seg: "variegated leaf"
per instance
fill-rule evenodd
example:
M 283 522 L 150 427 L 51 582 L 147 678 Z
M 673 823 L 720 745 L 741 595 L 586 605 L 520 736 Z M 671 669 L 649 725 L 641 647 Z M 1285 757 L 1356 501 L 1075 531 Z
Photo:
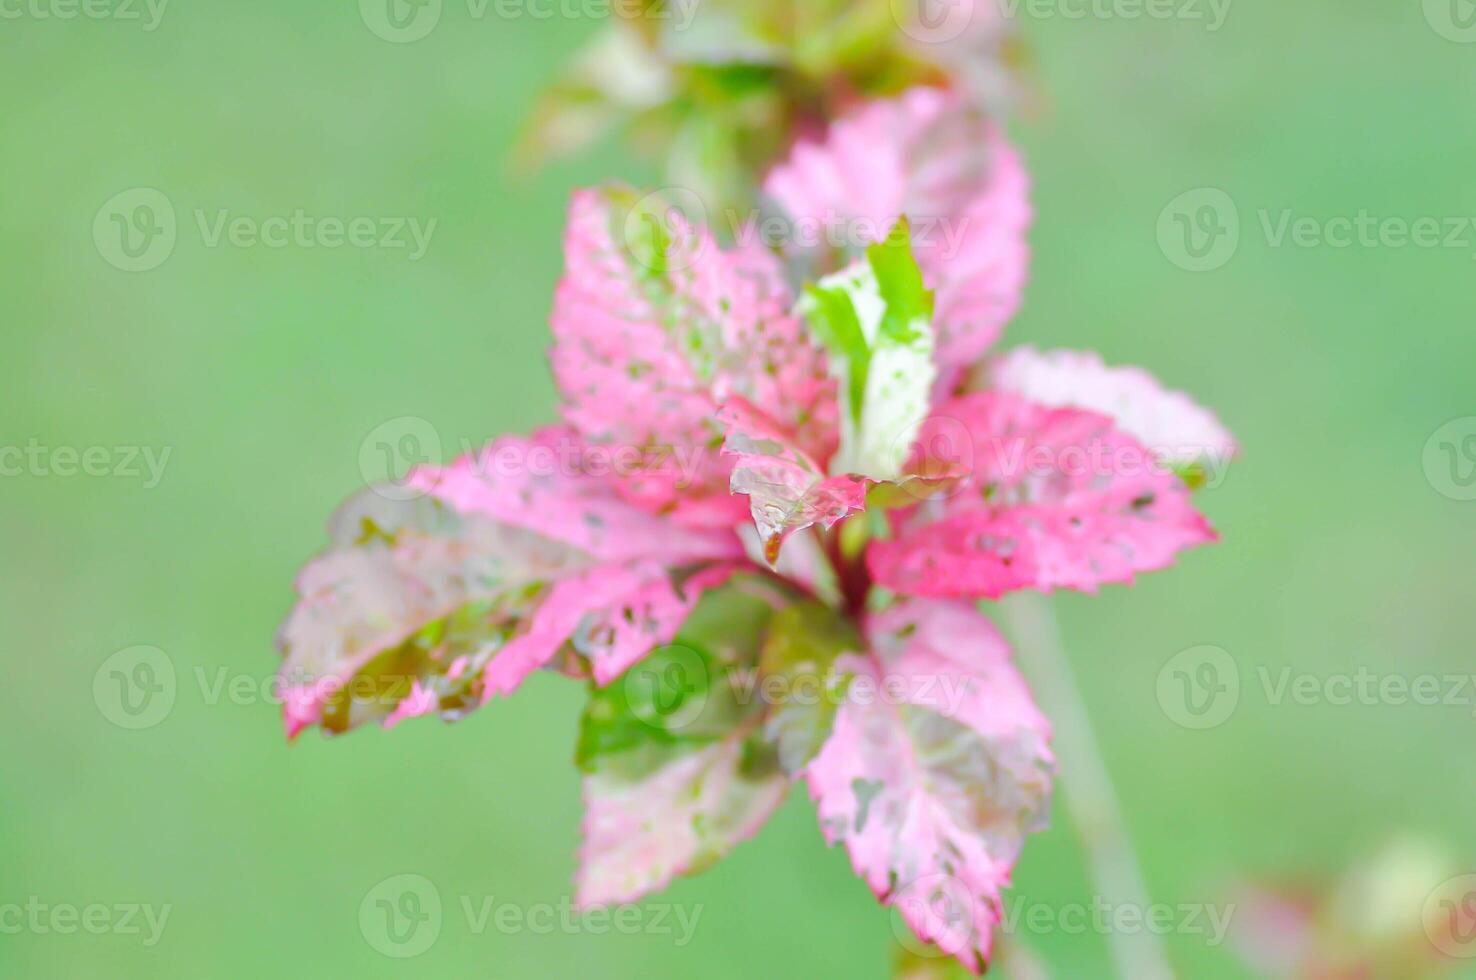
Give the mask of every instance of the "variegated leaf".
M 451 719 L 499 694 L 509 694 L 531 673 L 567 651 L 600 682 L 608 682 L 676 632 L 702 591 L 723 581 L 743 560 L 742 545 L 733 534 L 672 528 L 623 501 L 608 482 L 581 472 L 580 445 L 567 430 L 549 429 L 527 439 L 505 438 L 445 469 L 427 468 L 413 473 L 410 484 L 430 492 L 420 499 L 393 503 L 369 489 L 350 501 L 333 521 L 332 547 L 304 569 L 296 585 L 301 599 L 281 631 L 288 736 L 316 723 L 335 733 L 375 720 L 389 726 L 413 715 L 439 712 Z
M 994 928 L 1002 917 L 1001 897 L 1027 833 L 1043 826 L 1048 810 L 1053 767 L 1048 727 L 1009 658 L 1008 649 L 989 621 L 966 604 L 932 600 L 905 600 L 871 618 L 866 631 L 873 653 L 850 664 L 856 675 L 838 712 L 833 733 L 805 773 L 827 841 L 845 844 L 854 868 L 884 904 L 896 907 L 920 940 L 936 945 L 977 974 L 988 960 Z
M 939 408 L 933 419 L 949 419 L 965 441 L 970 474 L 952 493 L 926 502 L 894 519 L 894 538 L 873 542 L 867 560 L 878 584 L 909 595 L 996 597 L 1013 590 L 1070 588 L 1090 592 L 1107 583 L 1132 581 L 1136 574 L 1170 566 L 1180 550 L 1215 540 L 1209 522 L 1193 507 L 1187 486 L 1145 447 L 1119 429 L 1105 415 L 1068 408 L 1050 409 L 1002 392 L 967 395 Z

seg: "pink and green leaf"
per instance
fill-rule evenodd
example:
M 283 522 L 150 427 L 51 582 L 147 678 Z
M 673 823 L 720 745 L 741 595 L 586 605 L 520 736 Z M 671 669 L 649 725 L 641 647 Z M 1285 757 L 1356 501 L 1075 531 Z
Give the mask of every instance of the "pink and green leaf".
M 1041 352 L 1027 345 L 988 360 L 976 372 L 972 383 L 980 389 L 1007 392 L 1047 407 L 1075 407 L 1110 416 L 1119 428 L 1188 477 L 1221 467 L 1239 452 L 1236 440 L 1212 411 L 1197 404 L 1185 392 L 1168 389 L 1141 367 L 1107 367 L 1096 352 L 1059 349 Z
M 496 695 L 510 694 L 533 672 L 565 654 L 605 684 L 654 647 L 671 639 L 703 592 L 725 580 L 742 562 L 742 544 L 731 533 L 672 528 L 621 499 L 609 482 L 581 472 L 578 452 L 549 467 L 533 463 L 568 432 L 546 429 L 529 439 L 505 438 L 449 467 L 421 469 L 409 483 L 432 492 L 416 500 L 393 503 L 369 489 L 350 501 L 333 520 L 331 549 L 308 565 L 298 579 L 299 602 L 281 631 L 286 726 L 291 737 L 314 723 L 336 733 L 371 721 L 391 726 L 411 716 L 436 712 L 452 720 Z
M 945 389 L 995 341 L 1019 305 L 1028 270 L 1029 182 L 1020 160 L 995 123 L 961 93 L 932 88 L 916 88 L 895 99 L 868 104 L 832 124 L 822 142 L 801 142 L 766 178 L 765 189 L 793 219 L 843 224 L 859 240 L 847 242 L 854 257 L 872 239 L 881 238 L 904 213 L 911 218 L 915 252 L 927 286 L 936 292 L 937 359 Z
M 576 887 L 581 906 L 629 902 L 666 885 L 674 876 L 702 871 L 756 831 L 780 803 L 788 786 L 773 749 L 759 735 L 764 709 L 751 684 L 757 651 L 773 610 L 766 601 L 732 587 L 711 592 L 671 646 L 659 649 L 618 683 L 593 691 L 582 721 L 577 758 L 584 773 L 585 822 Z
M 1042 827 L 1048 810 L 1054 762 L 1048 746 L 1050 731 L 1009 658 L 1007 647 L 987 619 L 965 604 L 932 600 L 903 600 L 867 623 L 872 655 L 849 659 L 856 678 L 836 716 L 833 733 L 805 772 L 826 840 L 845 845 L 854 868 L 884 904 L 895 906 L 922 942 L 935 944 L 976 974 L 987 964 L 994 930 L 1002 915 L 1001 896 L 1028 833 Z
M 681 524 L 734 526 L 744 503 L 727 492 L 732 461 L 719 454 L 724 434 L 716 417 L 719 407 L 738 396 L 759 404 L 809 451 L 825 455 L 834 436 L 833 386 L 826 377 L 822 353 L 810 346 L 802 324 L 791 314 L 791 297 L 776 258 L 756 245 L 724 253 L 711 234 L 663 199 L 620 188 L 578 191 L 571 206 L 565 248 L 566 270 L 555 300 L 553 363 L 567 418 L 590 442 L 634 455 L 637 462 L 622 474 L 625 493 L 651 511 L 670 511 Z
M 759 682 L 771 691 L 763 733 L 776 748 L 781 766 L 789 774 L 798 775 L 820 750 L 833 729 L 836 712 L 844 700 L 850 675 L 838 667 L 838 662 L 845 654 L 857 654 L 865 647 L 849 616 L 821 602 L 800 602 L 775 614 L 760 656 Z
M 899 220 L 884 239 L 867 247 L 864 259 L 808 288 L 800 305 L 813 333 L 829 353 L 829 368 L 841 391 L 840 448 L 828 467 L 832 474 L 855 474 L 879 481 L 895 480 L 901 473 L 919 428 L 929 411 L 931 391 L 937 374 L 934 362 L 933 293 L 926 288 L 913 252 L 906 217 Z
M 964 435 L 970 475 L 951 494 L 934 499 L 894 519 L 893 538 L 872 543 L 867 562 L 878 584 L 907 595 L 993 597 L 1018 589 L 1096 591 L 1102 584 L 1131 582 L 1138 573 L 1168 567 L 1181 550 L 1215 540 L 1215 531 L 1191 503 L 1188 488 L 1176 474 L 1104 415 L 1070 408 L 1047 408 L 1002 392 L 966 395 L 940 408 L 933 419 L 949 419 Z

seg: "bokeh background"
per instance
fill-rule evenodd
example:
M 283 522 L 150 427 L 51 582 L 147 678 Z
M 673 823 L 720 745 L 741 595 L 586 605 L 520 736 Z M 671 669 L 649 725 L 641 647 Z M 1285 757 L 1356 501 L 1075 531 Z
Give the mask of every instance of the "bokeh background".
M 713 870 L 652 899 L 703 909 L 690 944 L 660 936 L 474 932 L 460 902 L 555 906 L 568 898 L 580 817 L 572 751 L 581 690 L 552 676 L 452 727 L 431 720 L 288 747 L 266 690 L 294 570 L 322 544 L 326 515 L 362 481 L 359 450 L 374 429 L 403 416 L 426 420 L 448 456 L 462 446 L 552 419 L 553 395 L 543 356 L 569 189 L 609 176 L 652 177 L 617 146 L 518 180 L 504 162 L 531 97 L 600 19 L 474 16 L 449 0 L 437 29 L 413 44 L 387 44 L 349 3 L 173 1 L 158 19 L 37 17 L 57 5 L 10 7 L 0 25 L 0 161 L 0 446 L 108 447 L 110 467 L 128 469 L 115 447 L 170 448 L 163 477 L 16 474 L 0 478 L 0 608 L 7 680 L 0 687 L 0 904 L 167 903 L 173 911 L 156 945 L 128 935 L 0 934 L 0 975 L 8 977 L 441 976 L 884 977 L 892 926 L 839 852 L 824 849 L 805 794 L 796 792 L 768 828 Z M 1273 703 L 1263 675 L 1470 675 L 1476 505 L 1425 448 L 1442 425 L 1455 446 L 1476 430 L 1475 227 L 1455 247 L 1299 247 L 1266 234 L 1260 216 L 1455 218 L 1476 215 L 1476 44 L 1415 0 L 1234 1 L 1218 31 L 1201 21 L 1023 15 L 1038 99 L 1012 126 L 1036 179 L 1033 281 L 1006 341 L 1097 348 L 1111 361 L 1141 364 L 1220 411 L 1246 452 L 1203 501 L 1225 540 L 1132 587 L 1051 599 L 1158 902 L 1220 903 L 1240 879 L 1330 878 L 1399 831 L 1421 834 L 1449 849 L 1451 875 L 1476 870 L 1475 691 L 1453 705 Z M 435 218 L 429 249 L 208 247 L 194 217 L 292 215 Z M 114 194 L 140 187 L 162 191 L 180 216 L 174 253 L 148 272 L 120 272 L 94 243 L 93 219 Z M 1160 669 L 1181 650 L 1210 643 L 1233 655 L 1243 682 L 1233 715 L 1207 731 L 1177 725 L 1156 695 Z M 413 960 L 382 956 L 360 927 L 359 906 L 378 883 L 400 873 L 425 876 L 446 906 L 438 941 Z M 1240 215 L 1239 247 L 1217 269 L 1187 272 L 1159 245 L 1159 216 L 1178 195 L 1218 188 Z M 140 644 L 163 650 L 177 677 L 174 705 L 152 726 L 129 731 L 93 682 L 111 655 Z M 1064 814 L 1025 851 L 1014 895 L 1054 907 L 1088 900 L 1092 890 Z M 1062 976 L 1105 976 L 1105 936 L 1052 931 L 1023 937 Z M 1232 948 L 1174 934 L 1169 947 L 1183 977 L 1252 977 Z

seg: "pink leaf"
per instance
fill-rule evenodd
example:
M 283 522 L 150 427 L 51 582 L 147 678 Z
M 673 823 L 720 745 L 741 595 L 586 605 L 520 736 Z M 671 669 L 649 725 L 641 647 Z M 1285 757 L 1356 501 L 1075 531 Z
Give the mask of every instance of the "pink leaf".
M 821 452 L 834 437 L 833 385 L 826 376 L 822 354 L 809 345 L 802 325 L 790 312 L 792 300 L 773 256 L 756 247 L 724 253 L 709 233 L 664 204 L 621 188 L 578 191 L 571 205 L 565 249 L 566 269 L 555 299 L 553 364 L 568 420 L 590 441 L 622 455 L 621 486 L 626 495 L 652 511 L 671 512 L 678 522 L 693 526 L 732 526 L 740 522 L 744 504 L 727 493 L 732 463 L 717 452 L 723 434 L 715 413 L 730 397 L 741 396 L 763 405 L 786 428 L 804 435 L 807 449 Z
M 580 906 L 627 903 L 664 886 L 678 875 L 700 870 L 758 831 L 781 802 L 789 782 L 776 770 L 758 775 L 743 772 L 746 732 L 741 729 L 723 739 L 686 752 L 643 779 L 631 781 L 604 771 L 587 776 L 584 783 L 585 819 L 580 865 L 576 882 Z
M 406 718 L 437 711 L 452 719 L 497 694 L 509 694 L 531 673 L 567 650 L 585 658 L 598 681 L 605 684 L 656 646 L 669 642 L 702 592 L 724 580 L 744 559 L 743 545 L 732 532 L 690 530 L 672 526 L 621 499 L 610 481 L 588 475 L 577 439 L 569 455 L 550 463 L 544 453 L 570 434 L 553 428 L 524 439 L 507 437 L 445 469 L 424 468 L 410 482 L 436 495 L 405 502 L 390 502 L 368 490 L 345 505 L 333 522 L 333 546 L 304 569 L 297 583 L 301 599 L 282 629 L 284 712 L 289 738 L 315 723 L 340 732 L 372 720 L 391 726 Z
M 964 603 L 932 600 L 904 600 L 872 618 L 866 628 L 873 656 L 848 661 L 855 674 L 827 742 L 805 772 L 827 841 L 845 845 L 855 869 L 884 904 L 895 906 L 921 940 L 937 945 L 977 974 L 988 960 L 993 930 L 1001 917 L 1001 889 L 1007 886 L 1026 833 L 1041 828 L 1048 810 L 1053 761 L 1048 745 L 1050 731 L 1009 658 L 1008 648 L 987 619 Z
M 940 368 L 940 391 L 950 388 L 959 371 L 978 359 L 997 338 L 1018 307 L 1028 271 L 1029 181 L 1019 158 L 997 127 L 959 93 L 919 87 L 896 99 L 868 104 L 833 124 L 822 144 L 802 143 L 767 177 L 764 190 L 778 201 L 800 228 L 811 222 L 839 234 L 853 251 L 884 237 L 900 215 L 909 216 L 913 231 L 913 248 L 927 285 L 936 291 L 937 360 Z
M 1172 463 L 1189 464 L 1204 460 L 1223 463 L 1239 451 L 1233 437 L 1212 412 L 1196 404 L 1185 392 L 1167 389 L 1141 367 L 1107 367 L 1096 352 L 1061 350 L 1039 352 L 1029 346 L 1016 348 L 983 364 L 977 380 L 981 387 L 1010 393 L 1047 407 L 1077 407 L 1110 416 L 1121 430 Z
M 464 514 L 474 514 L 525 529 L 581 550 L 596 559 L 615 561 L 651 556 L 673 564 L 713 558 L 742 556 L 742 549 L 732 534 L 722 530 L 686 529 L 633 505 L 621 495 L 609 473 L 609 458 L 602 447 L 592 446 L 571 428 L 554 426 L 537 430 L 529 437 L 505 436 L 443 468 L 428 467 L 412 472 L 408 483 L 433 494 Z
M 576 650 L 589 660 L 594 679 L 600 686 L 612 682 L 655 647 L 670 642 L 703 592 L 724 582 L 739 566 L 733 563 L 711 564 L 678 586 L 669 570 L 658 562 L 646 560 L 625 566 L 605 565 L 557 583 L 532 618 L 528 631 L 513 639 L 487 667 L 485 696 L 511 694 L 531 672 L 547 664 L 566 641 L 572 641 Z
M 1132 581 L 1136 573 L 1167 567 L 1181 549 L 1215 540 L 1214 531 L 1192 505 L 1187 487 L 1164 463 L 1102 415 L 1073 409 L 1050 409 L 1001 392 L 964 396 L 938 409 L 933 419 L 949 419 L 964 438 L 971 473 L 951 497 L 931 500 L 896 519 L 894 539 L 873 542 L 867 559 L 878 584 L 912 595 L 996 597 L 1018 588 L 1095 590 L 1103 583 Z

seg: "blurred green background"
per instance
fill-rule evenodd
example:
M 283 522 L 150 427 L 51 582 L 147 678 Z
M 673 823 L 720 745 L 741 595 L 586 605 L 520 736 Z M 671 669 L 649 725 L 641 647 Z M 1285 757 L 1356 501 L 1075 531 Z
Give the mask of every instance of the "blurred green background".
M 607 176 L 650 177 L 616 147 L 515 180 L 503 162 L 532 96 L 599 20 L 474 17 L 449 0 L 437 30 L 413 44 L 389 44 L 367 29 L 355 4 L 174 2 L 159 19 L 42 18 L 17 5 L 1 20 L 0 203 L 0 446 L 75 447 L 171 448 L 163 477 L 22 475 L 0 477 L 0 620 L 5 624 L 7 681 L 0 689 L 0 903 L 171 905 L 159 943 L 128 935 L 0 934 L 0 975 L 8 977 L 439 976 L 884 977 L 891 927 L 841 852 L 823 848 L 809 802 L 797 791 L 769 827 L 715 869 L 652 899 L 704 908 L 694 937 L 475 932 L 460 903 L 557 904 L 568 897 L 580 816 L 572 750 L 581 690 L 550 675 L 453 727 L 431 721 L 286 746 L 276 706 L 262 696 L 295 569 L 321 545 L 329 511 L 360 483 L 360 444 L 382 422 L 412 415 L 432 425 L 444 452 L 553 419 L 553 395 L 543 356 L 568 190 Z M 1273 704 L 1258 674 L 1470 674 L 1476 502 L 1453 499 L 1423 453 L 1437 428 L 1475 414 L 1474 229 L 1455 248 L 1274 246 L 1257 216 L 1476 216 L 1475 45 L 1442 37 L 1418 2 L 1304 0 L 1296 4 L 1234 3 L 1218 32 L 1192 20 L 1024 18 L 1040 100 L 1012 126 L 1035 176 L 1032 285 L 1006 341 L 1097 348 L 1112 362 L 1139 363 L 1218 410 L 1246 447 L 1225 483 L 1201 498 L 1225 539 L 1129 589 L 1052 599 L 1158 902 L 1215 903 L 1242 877 L 1331 876 L 1402 828 L 1449 846 L 1454 874 L 1476 869 L 1473 706 Z M 193 215 L 292 215 L 436 218 L 429 249 L 207 247 Z M 1155 698 L 1159 670 L 1177 652 L 1206 643 L 1231 652 L 1244 682 L 1235 714 L 1210 731 L 1176 726 Z M 121 272 L 94 246 L 93 217 L 113 195 L 137 187 L 161 190 L 180 216 L 176 249 L 157 269 Z M 427 877 L 446 905 L 438 941 L 414 960 L 381 956 L 359 928 L 359 905 L 378 882 L 401 873 Z M 1156 238 L 1160 212 L 1183 191 L 1220 188 L 1240 213 L 1240 246 L 1221 268 L 1193 274 L 1168 261 Z M 178 679 L 174 708 L 153 727 L 128 731 L 99 706 L 93 679 L 113 653 L 142 644 L 165 651 Z M 1026 849 L 1014 893 L 1036 904 L 1084 902 L 1092 892 L 1064 813 Z M 1107 974 L 1103 935 L 1026 935 L 1061 977 Z M 1232 949 L 1180 934 L 1168 941 L 1181 976 L 1250 977 Z M 247 693 L 213 695 L 222 677 Z

